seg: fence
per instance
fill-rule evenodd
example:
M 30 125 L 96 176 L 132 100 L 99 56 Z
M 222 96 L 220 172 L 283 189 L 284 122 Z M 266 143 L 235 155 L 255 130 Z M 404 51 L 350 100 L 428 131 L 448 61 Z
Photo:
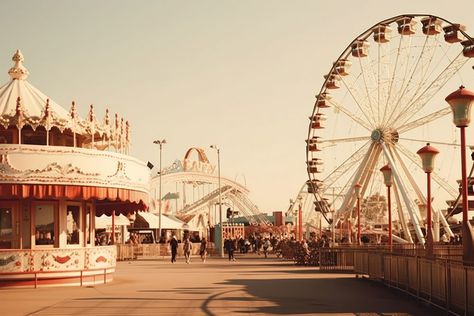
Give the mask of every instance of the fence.
M 131 260 L 141 258 L 161 257 L 170 256 L 171 252 L 168 244 L 117 244 L 117 261 Z M 199 253 L 200 243 L 193 243 L 191 255 L 195 255 Z M 213 243 L 208 242 L 208 246 L 207 250 L 209 254 L 215 253 Z M 183 251 L 182 244 L 178 244 L 177 255 L 179 256 L 183 256 Z
M 443 247 L 435 250 L 436 257 L 428 258 L 418 255 L 425 252 L 415 248 L 395 249 L 391 252 L 378 248 L 357 248 L 337 248 L 321 249 L 320 253 L 321 271 L 352 271 L 358 275 L 365 276 L 371 279 L 380 281 L 389 286 L 410 294 L 418 298 L 443 309 L 448 313 L 456 315 L 474 315 L 474 267 L 463 265 L 461 261 L 452 259 L 461 257 L 460 247 Z

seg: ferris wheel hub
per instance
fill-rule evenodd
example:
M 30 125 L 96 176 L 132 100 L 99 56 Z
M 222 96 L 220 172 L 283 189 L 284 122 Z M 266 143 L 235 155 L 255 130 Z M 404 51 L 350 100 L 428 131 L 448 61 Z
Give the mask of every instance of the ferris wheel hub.
M 399 139 L 399 135 L 397 131 L 393 129 L 387 128 L 378 128 L 371 132 L 371 138 L 373 142 L 397 143 Z

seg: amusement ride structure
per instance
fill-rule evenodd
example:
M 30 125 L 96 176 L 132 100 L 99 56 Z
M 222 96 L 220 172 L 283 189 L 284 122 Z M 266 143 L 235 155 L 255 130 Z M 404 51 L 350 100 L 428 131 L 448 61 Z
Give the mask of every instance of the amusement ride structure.
M 183 159 L 175 161 L 171 166 L 163 168 L 161 176 L 162 188 L 162 207 L 165 213 L 179 217 L 195 227 L 199 227 L 205 231 L 208 227 L 213 226 L 219 222 L 219 177 L 217 173 L 217 167 L 209 161 L 203 148 L 193 148 L 188 149 Z M 248 196 L 249 190 L 242 184 L 225 177 L 220 177 L 221 186 L 222 210 L 226 214 L 222 214 L 223 218 L 229 217 L 228 221 L 232 221 L 233 216 L 243 216 L 252 224 L 268 224 L 268 220 L 258 209 Z M 159 170 L 151 179 L 151 193 L 155 196 L 156 204 L 161 202 L 158 195 L 160 183 Z
M 367 208 L 367 200 L 378 200 L 385 210 L 387 206 L 386 189 L 380 168 L 390 165 L 393 175 L 391 207 L 398 228 L 392 234 L 397 242 L 424 243 L 425 239 L 423 231 L 426 211 L 425 180 L 421 161 L 416 151 L 428 142 L 439 148 L 440 152 L 436 168 L 432 173 L 434 222 L 437 227 L 435 238 L 439 238 L 440 232 L 452 236 L 452 231 L 445 216 L 447 209 L 454 209 L 459 198 L 458 180 L 461 173 L 457 157 L 460 149 L 456 128 L 452 123 L 451 110 L 444 98 L 464 83 L 468 87 L 474 85 L 463 81 L 472 78 L 472 58 L 474 54 L 474 41 L 466 32 L 463 26 L 432 15 L 401 15 L 380 22 L 360 34 L 343 50 L 330 69 L 318 94 L 310 119 L 307 141 L 307 168 L 308 174 L 307 191 L 315 197 L 315 207 L 328 221 L 356 223 L 357 196 L 354 192 L 358 184 L 363 208 Z M 330 218 L 331 209 L 335 209 L 334 218 Z

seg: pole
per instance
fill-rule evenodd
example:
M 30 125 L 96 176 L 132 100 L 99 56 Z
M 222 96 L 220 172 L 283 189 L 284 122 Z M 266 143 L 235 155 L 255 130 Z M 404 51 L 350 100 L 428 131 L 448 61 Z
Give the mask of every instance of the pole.
M 468 218 L 468 184 L 466 168 L 466 150 L 465 127 L 461 127 L 461 152 L 462 174 L 462 199 L 463 213 L 462 234 L 463 256 L 463 260 L 465 264 L 472 265 L 474 264 L 474 241 L 473 237 L 472 228 Z
M 158 242 L 162 241 L 161 240 L 162 232 L 162 147 L 163 143 L 162 140 L 159 144 L 159 227 Z
M 387 186 L 387 194 L 388 212 L 388 222 L 389 222 L 388 230 L 389 240 L 388 238 L 389 250 L 391 253 L 392 249 L 392 222 L 391 205 L 390 186 Z
M 112 215 L 112 231 L 111 244 L 114 245 L 115 243 L 115 210 L 113 210 Z
M 303 239 L 303 226 L 302 211 L 302 207 L 301 203 L 299 203 L 298 216 L 298 227 L 299 225 L 298 233 L 298 237 L 301 242 Z
M 433 239 L 432 222 L 431 201 L 431 173 L 427 171 L 427 222 L 426 243 L 426 253 L 429 258 L 433 255 Z
M 466 148 L 465 131 L 465 127 L 460 127 L 461 135 L 461 153 L 462 175 L 462 205 L 463 209 L 462 218 L 464 224 L 468 221 L 468 190 L 467 183 L 466 160 Z
M 358 228 L 357 231 L 357 235 L 358 245 L 361 245 L 361 235 L 360 218 L 360 198 L 358 195 L 357 200 L 357 224 Z
M 218 165 L 218 177 L 219 197 L 219 213 L 220 233 L 220 238 L 221 242 L 220 249 L 220 255 L 223 259 L 224 256 L 223 241 L 223 230 L 222 211 L 222 206 L 221 187 L 221 183 L 220 164 L 220 149 L 218 148 L 217 147 Z

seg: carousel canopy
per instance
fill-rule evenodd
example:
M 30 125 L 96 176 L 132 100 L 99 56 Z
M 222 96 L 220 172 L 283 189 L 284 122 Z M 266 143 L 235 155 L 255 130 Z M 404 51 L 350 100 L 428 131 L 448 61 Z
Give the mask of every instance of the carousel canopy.
M 20 50 L 17 50 L 12 58 L 14 65 L 8 72 L 12 80 L 0 88 L 0 123 L 6 129 L 10 126 L 15 126 L 20 130 L 26 125 L 30 125 L 34 131 L 39 125 L 50 131 L 54 126 L 62 132 L 66 129 L 84 137 L 84 141 L 85 147 L 95 147 L 98 149 L 109 148 L 113 147 L 117 150 L 126 150 L 130 144 L 130 127 L 128 121 L 125 121 L 116 114 L 114 122 L 110 119 L 108 108 L 102 121 L 96 118 L 93 105 L 90 106 L 86 119 L 81 119 L 76 112 L 76 107 L 73 101 L 70 112 L 56 103 L 32 85 L 26 80 L 30 72 L 23 65 L 24 58 Z M 97 143 L 103 141 L 106 145 Z
M 14 120 L 17 113 L 18 98 L 20 98 L 24 119 L 29 122 L 35 127 L 41 124 L 42 119 L 45 115 L 45 107 L 48 102 L 49 110 L 52 120 L 61 127 L 65 127 L 71 118 L 68 112 L 62 107 L 53 101 L 39 90 L 32 85 L 26 80 L 30 72 L 22 65 L 24 59 L 20 50 L 17 50 L 12 59 L 15 63 L 13 67 L 8 72 L 12 80 L 0 88 L 0 115 L 4 124 Z

